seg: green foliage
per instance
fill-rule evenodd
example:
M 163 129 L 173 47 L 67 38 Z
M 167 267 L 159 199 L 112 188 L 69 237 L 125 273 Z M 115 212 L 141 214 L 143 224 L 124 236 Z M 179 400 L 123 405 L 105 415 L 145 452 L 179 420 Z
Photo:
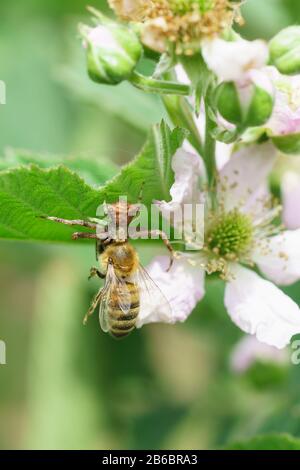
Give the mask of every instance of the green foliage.
M 77 175 L 65 167 L 61 166 L 50 169 L 42 169 L 35 165 L 26 166 L 0 172 L 0 237 L 10 239 L 61 241 L 66 241 L 70 239 L 71 229 L 37 218 L 41 215 L 56 215 L 68 218 L 83 218 L 94 215 L 100 199 L 99 191 L 89 186 Z
M 73 244 L 52 247 L 47 244 L 12 243 L 0 240 L 1 276 L 0 317 L 0 339 L 7 341 L 9 366 L 1 368 L 0 448 L 85 448 L 128 449 L 145 448 L 190 449 L 219 448 L 230 442 L 239 441 L 228 448 L 299 448 L 300 429 L 299 368 L 288 363 L 289 377 L 285 378 L 268 365 L 257 365 L 241 377 L 231 372 L 228 363 L 232 349 L 241 336 L 238 328 L 233 327 L 223 306 L 224 284 L 218 280 L 209 280 L 205 298 L 185 323 L 174 326 L 150 325 L 127 338 L 125 342 L 114 342 L 108 335 L 100 334 L 96 314 L 86 329 L 82 327 L 81 320 L 98 286 L 97 279 L 88 284 L 86 279 L 90 265 L 94 262 L 94 250 L 89 246 Z M 61 172 L 60 181 L 68 181 L 67 189 L 60 185 L 61 192 L 75 207 L 59 199 L 57 207 L 45 207 L 54 215 L 90 214 L 85 206 L 81 212 L 75 205 L 88 194 L 102 195 L 101 190 L 89 188 L 74 172 L 91 185 L 103 185 L 117 173 L 118 168 L 103 159 L 102 155 L 111 155 L 115 161 L 122 162 L 135 153 L 150 126 L 166 115 L 158 97 L 140 92 L 127 83 L 112 87 L 99 86 L 87 79 L 83 64 L 74 62 L 74 56 L 82 52 L 76 33 L 78 17 L 82 20 L 86 0 L 66 0 L 62 2 L 28 0 L 24 2 L 1 2 L 2 26 L 0 34 L 1 77 L 8 85 L 8 103 L 0 108 L 0 148 L 12 147 L 76 155 L 69 159 L 11 150 L 0 162 L 0 238 L 7 230 L 9 238 L 20 236 L 6 226 L 18 215 L 25 239 L 35 230 L 36 241 L 52 233 L 52 241 L 70 241 L 73 229 L 33 218 L 36 208 L 30 211 L 22 199 L 28 196 L 29 205 L 39 202 L 30 200 L 30 193 L 40 192 L 47 199 L 47 179 Z M 283 27 L 300 22 L 300 2 L 293 0 L 250 0 L 242 6 L 246 20 L 242 36 L 250 38 L 271 37 Z M 170 104 L 168 110 L 175 125 L 190 128 L 190 141 L 201 155 L 201 143 L 191 122 L 191 106 L 183 97 L 165 96 Z M 296 302 L 300 301 L 300 283 L 283 288 Z M 154 256 L 153 246 L 147 242 L 139 254 L 145 265 L 145 248 L 148 262 Z M 223 141 L 233 142 L 237 136 L 217 127 Z M 79 150 L 100 156 L 97 160 L 78 157 Z M 34 184 L 26 185 L 21 173 L 33 178 Z M 37 170 L 28 166 L 17 171 L 14 166 L 36 164 Z M 203 87 L 196 87 L 198 108 Z M 97 8 L 107 7 L 107 0 L 98 0 Z M 157 60 L 156 53 L 146 50 L 146 55 Z M 68 168 L 53 168 L 62 163 Z M 77 191 L 69 195 L 72 185 Z M 65 213 L 56 214 L 60 206 Z M 288 145 L 294 152 L 294 141 Z M 11 60 L 17 50 L 17 60 Z M 141 73 L 152 74 L 140 68 Z M 184 110 L 179 116 L 178 107 Z M 259 436 L 248 441 L 249 436 Z
M 169 191 L 174 179 L 174 175 L 171 166 L 171 160 L 177 149 L 181 147 L 186 134 L 182 129 L 176 128 L 172 131 L 164 121 L 160 125 L 154 126 L 151 131 L 147 142 L 139 155 L 134 160 L 121 170 L 119 174 L 102 189 L 103 198 L 110 202 L 114 202 L 120 195 L 127 195 L 130 203 L 136 201 L 143 186 L 143 203 L 147 205 L 151 204 L 154 198 L 161 200 L 169 200 L 170 196 Z
M 228 450 L 300 450 L 300 440 L 288 434 L 270 434 L 272 435 L 257 436 L 252 439 L 248 441 L 235 443 L 230 445 L 225 448 Z
M 129 201 L 136 201 L 143 185 L 143 202 L 150 205 L 153 199 L 169 199 L 169 191 L 174 179 L 171 163 L 172 156 L 181 145 L 186 133 L 180 129 L 171 130 L 164 121 L 161 124 L 153 127 L 148 140 L 141 152 L 133 161 L 122 169 L 119 174 L 103 186 L 97 189 L 87 185 L 78 175 L 67 167 L 78 170 L 82 174 L 89 175 L 94 172 L 94 178 L 98 175 L 98 184 L 103 184 L 106 176 L 114 172 L 114 167 L 108 168 L 102 164 L 92 163 L 87 160 L 65 159 L 65 165 L 54 168 L 47 168 L 56 158 L 43 159 L 35 155 L 23 154 L 13 154 L 2 162 L 8 167 L 18 163 L 27 163 L 31 161 L 36 163 L 28 166 L 13 168 L 0 172 L 0 238 L 57 241 L 69 241 L 74 229 L 37 218 L 41 215 L 49 215 L 72 219 L 84 219 L 95 216 L 98 207 L 105 200 L 109 202 L 115 202 L 120 195 L 127 196 Z
M 266 390 L 267 388 L 271 388 L 275 386 L 279 386 L 285 384 L 288 377 L 288 366 L 271 362 L 263 361 L 257 361 L 248 369 L 246 376 L 247 380 L 258 390 Z
M 111 162 L 103 158 L 101 159 L 88 158 L 81 156 L 73 156 L 63 157 L 54 155 L 34 153 L 24 150 L 9 149 L 6 153 L 4 158 L 0 160 L 0 170 L 10 169 L 22 165 L 27 165 L 34 164 L 41 168 L 45 169 L 60 165 L 62 164 L 71 170 L 74 171 L 89 184 L 98 186 L 105 183 L 107 180 L 112 178 L 118 171 L 118 167 Z

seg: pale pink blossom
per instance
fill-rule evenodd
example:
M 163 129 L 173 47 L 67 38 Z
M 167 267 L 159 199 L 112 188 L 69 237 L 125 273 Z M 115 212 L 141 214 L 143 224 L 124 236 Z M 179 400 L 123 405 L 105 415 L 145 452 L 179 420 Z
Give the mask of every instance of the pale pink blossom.
M 225 217 L 233 211 L 247 215 L 251 220 L 253 232 L 253 239 L 246 256 L 228 262 L 222 272 L 226 275 L 228 267 L 229 276 L 225 277 L 226 286 L 224 302 L 230 317 L 235 324 L 245 332 L 255 336 L 259 341 L 281 349 L 289 343 L 292 336 L 300 332 L 300 310 L 296 303 L 279 289 L 273 282 L 286 285 L 300 279 L 300 230 L 277 233 L 271 222 L 278 213 L 275 209 L 267 208 L 266 200 L 262 196 L 262 189 L 278 155 L 271 143 L 267 143 L 245 147 L 235 153 L 220 173 L 217 196 L 221 209 L 221 213 Z M 207 252 L 200 249 L 197 251 L 181 254 L 172 272 L 166 274 L 167 257 L 156 259 L 150 267 L 150 274 L 159 287 L 166 292 L 172 308 L 172 318 L 168 318 L 167 322 L 184 321 L 204 294 L 205 273 L 218 272 L 224 268 L 222 257 L 215 256 L 212 261 Z M 197 194 L 201 202 L 204 193 L 198 189 L 202 171 L 198 156 L 181 151 L 176 157 L 176 162 L 174 166 L 175 182 L 171 189 L 172 202 L 159 202 L 164 211 L 172 211 L 172 203 L 188 202 L 189 196 Z M 154 321 L 163 321 L 163 313 L 157 308 L 154 317 L 141 318 L 140 325 Z M 253 263 L 271 280 L 266 280 L 251 269 Z M 191 167 L 191 171 L 187 172 L 187 167 Z M 182 306 L 178 311 L 178 303 Z
M 240 373 L 246 372 L 255 362 L 272 363 L 284 366 L 288 363 L 288 355 L 286 350 L 279 350 L 275 347 L 269 346 L 260 342 L 253 336 L 244 336 L 235 346 L 230 357 L 230 366 L 233 372 Z
M 274 87 L 270 77 L 263 71 L 268 61 L 268 48 L 266 43 L 260 40 L 252 41 L 247 41 L 239 37 L 233 41 L 226 41 L 219 38 L 204 42 L 202 52 L 205 60 L 208 66 L 217 76 L 219 83 L 226 82 L 233 82 L 238 96 L 241 112 L 246 116 L 253 102 L 256 90 L 264 91 L 273 101 L 274 93 Z M 270 114 L 272 110 L 272 100 L 270 103 Z M 262 105 L 265 107 L 265 100 Z
M 283 221 L 285 225 L 288 229 L 295 229 L 300 228 L 300 172 L 290 171 L 283 175 L 281 187 L 282 192 L 283 212 Z
M 285 76 L 279 73 L 275 67 L 266 67 L 264 70 L 265 75 L 271 79 L 275 90 L 275 102 L 273 112 L 271 118 L 265 126 L 269 135 L 274 136 L 283 136 L 300 133 L 300 76 Z
M 269 55 L 267 45 L 263 40 L 248 41 L 241 38 L 234 41 L 226 41 L 217 37 L 216 39 L 208 40 L 204 41 L 202 45 L 202 54 L 209 68 L 216 74 L 220 81 L 225 81 L 244 82 L 247 77 L 249 72 L 253 70 L 259 70 L 267 64 Z

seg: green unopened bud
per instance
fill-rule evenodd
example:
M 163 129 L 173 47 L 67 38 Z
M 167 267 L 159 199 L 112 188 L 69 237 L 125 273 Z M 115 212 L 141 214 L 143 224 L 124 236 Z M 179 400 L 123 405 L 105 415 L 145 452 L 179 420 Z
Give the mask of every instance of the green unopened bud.
M 260 76 L 256 70 L 253 75 L 253 79 L 247 84 L 240 84 L 236 82 L 227 82 L 223 83 L 218 87 L 216 97 L 218 110 L 224 119 L 240 128 L 245 129 L 249 127 L 254 127 L 261 126 L 267 122 L 272 113 L 274 101 L 274 96 L 273 89 L 270 83 Z
M 135 32 L 130 27 L 113 22 L 101 15 L 100 18 L 98 15 L 99 24 L 93 28 L 83 25 L 80 26 L 80 32 L 84 40 L 84 45 L 87 51 L 87 61 L 88 73 L 91 79 L 98 83 L 115 85 L 129 78 L 134 71 L 142 53 L 142 46 Z
M 284 29 L 280 32 L 271 40 L 269 44 L 270 56 L 271 61 L 281 73 L 288 75 L 292 75 L 300 73 L 300 26 L 292 26 Z

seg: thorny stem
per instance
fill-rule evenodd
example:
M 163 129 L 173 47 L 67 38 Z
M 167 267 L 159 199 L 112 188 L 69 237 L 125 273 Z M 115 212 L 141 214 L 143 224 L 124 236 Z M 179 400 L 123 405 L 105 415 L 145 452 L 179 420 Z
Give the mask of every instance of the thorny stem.
M 191 93 L 191 87 L 188 85 L 169 81 L 159 80 L 144 76 L 135 71 L 132 75 L 129 80 L 134 86 L 146 92 L 152 92 L 162 94 L 176 95 L 183 96 L 189 96 Z

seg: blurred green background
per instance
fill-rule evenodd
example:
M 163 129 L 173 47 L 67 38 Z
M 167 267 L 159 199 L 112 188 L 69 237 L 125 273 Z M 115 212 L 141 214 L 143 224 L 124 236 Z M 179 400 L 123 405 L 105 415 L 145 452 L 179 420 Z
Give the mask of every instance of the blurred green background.
M 300 437 L 300 366 L 257 364 L 244 374 L 233 373 L 229 365 L 230 352 L 243 335 L 231 322 L 223 307 L 223 285 L 217 281 L 209 282 L 207 296 L 186 323 L 173 326 L 153 325 L 136 332 L 122 342 L 116 342 L 100 332 L 96 314 L 84 329 L 81 320 L 98 285 L 96 281 L 87 282 L 89 267 L 95 263 L 93 246 L 27 244 L 0 241 L 0 338 L 7 344 L 7 365 L 0 368 L 0 449 L 94 449 L 138 449 L 200 449 L 224 446 L 229 442 L 249 438 L 258 433 L 288 432 Z M 2 0 L 0 6 L 0 79 L 7 83 L 7 104 L 0 107 L 0 153 L 10 152 L 10 147 L 58 155 L 88 155 L 96 159 L 107 157 L 119 164 L 130 160 L 143 143 L 149 126 L 161 119 L 163 112 L 159 99 L 144 94 L 125 85 L 114 88 L 95 86 L 86 77 L 83 55 L 75 26 L 87 18 L 85 10 L 86 0 Z M 244 10 L 247 23 L 243 33 L 249 38 L 270 37 L 282 27 L 300 22 L 300 1 L 293 0 L 249 0 Z M 300 303 L 299 284 L 286 290 Z M 143 248 L 140 253 L 145 264 L 150 258 L 150 251 Z M 92 3 L 99 8 L 106 8 L 106 2 L 98 0 Z

